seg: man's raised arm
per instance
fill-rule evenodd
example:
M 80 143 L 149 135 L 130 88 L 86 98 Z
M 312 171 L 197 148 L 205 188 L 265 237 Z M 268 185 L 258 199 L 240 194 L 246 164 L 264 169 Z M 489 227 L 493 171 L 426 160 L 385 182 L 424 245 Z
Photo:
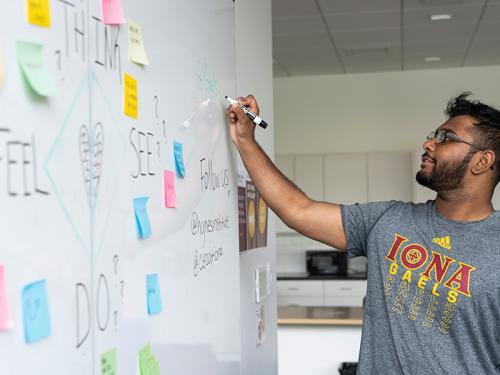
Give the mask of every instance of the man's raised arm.
M 346 239 L 342 225 L 340 208 L 337 204 L 315 201 L 308 197 L 279 171 L 257 143 L 254 136 L 255 126 L 238 105 L 232 104 L 227 111 L 230 124 L 230 131 L 232 139 L 240 154 L 243 162 L 258 191 L 270 208 L 289 226 L 304 235 L 327 244 L 337 249 L 346 250 Z M 257 115 L 259 114 L 258 104 L 252 95 L 245 98 L 238 98 L 239 102 Z

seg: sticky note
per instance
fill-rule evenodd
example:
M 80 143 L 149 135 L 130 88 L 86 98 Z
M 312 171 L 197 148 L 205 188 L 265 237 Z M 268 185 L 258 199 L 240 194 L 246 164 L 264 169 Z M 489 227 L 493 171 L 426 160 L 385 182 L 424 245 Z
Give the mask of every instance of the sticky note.
M 112 25 L 121 24 L 125 22 L 123 10 L 120 0 L 102 0 L 103 22 L 108 25 Z
M 22 72 L 25 81 L 28 87 L 35 93 L 41 96 L 50 96 L 55 95 L 56 91 L 53 81 L 43 62 L 42 52 L 43 46 L 39 44 L 23 41 L 17 41 L 16 49 L 18 62 Z
M 138 106 L 137 85 L 137 81 L 133 77 L 126 73 L 124 73 L 124 113 L 128 116 L 137 119 L 138 115 Z
M 128 22 L 128 34 L 129 38 L 128 51 L 128 57 L 130 61 L 138 63 L 144 65 L 149 65 L 149 61 L 145 49 L 143 39 L 142 31 L 140 25 L 129 19 Z
M 102 354 L 101 355 L 101 375 L 116 375 L 116 349 L 112 349 Z
M 150 237 L 152 233 L 149 219 L 146 206 L 147 202 L 149 198 L 147 197 L 140 197 L 134 199 L 133 206 L 134 204 L 134 210 L 136 226 L 139 239 L 140 238 L 146 238 Z
M 49 336 L 51 332 L 51 328 L 47 293 L 46 288 L 46 280 L 40 280 L 27 285 L 23 289 L 21 298 L 22 304 L 24 331 L 25 341 L 28 343 L 32 343 Z
M 183 152 L 183 146 L 181 143 L 174 141 L 174 155 L 176 171 L 178 176 L 181 177 L 185 177 L 186 173 L 184 165 Z
M 7 297 L 7 293 L 5 281 L 5 269 L 4 265 L 0 264 L 0 330 L 6 330 L 10 328 L 11 324 L 10 319 L 8 302 Z
M 147 304 L 147 306 L 149 315 L 154 315 L 159 314 L 162 310 L 162 303 L 161 296 L 160 287 L 157 274 L 147 274 L 146 277 Z
M 175 177 L 173 172 L 165 170 L 164 173 L 164 189 L 165 207 L 169 208 L 173 208 L 177 207 L 176 193 L 175 188 L 174 181 L 174 177 Z
M 27 17 L 30 24 L 48 28 L 50 27 L 51 20 L 50 15 L 50 7 L 49 0 L 27 0 Z
M 140 375 L 160 375 L 160 368 L 159 363 L 153 355 L 151 351 L 151 346 L 148 342 L 139 352 L 139 359 Z

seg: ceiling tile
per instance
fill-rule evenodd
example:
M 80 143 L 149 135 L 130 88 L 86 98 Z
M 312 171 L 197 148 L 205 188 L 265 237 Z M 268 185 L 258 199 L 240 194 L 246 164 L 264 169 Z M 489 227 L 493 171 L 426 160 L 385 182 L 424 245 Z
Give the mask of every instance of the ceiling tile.
M 361 12 L 384 11 L 396 10 L 400 9 L 400 0 L 332 0 L 318 0 L 318 2 L 322 11 L 325 15 L 333 13 L 357 13 Z
M 491 0 L 490 1 L 487 6 L 485 12 L 483 16 L 482 22 L 500 22 L 500 0 L 498 0 L 498 3 L 491 3 Z
M 385 11 L 356 13 L 327 15 L 325 17 L 328 26 L 331 32 L 361 30 L 366 30 L 394 28 L 399 29 L 401 23 L 399 10 L 397 11 Z
M 419 56 L 423 55 L 428 56 L 439 56 L 443 54 L 458 53 L 464 55 L 467 49 L 469 41 L 463 38 L 457 39 L 440 40 L 430 41 L 423 41 L 411 42 L 405 43 L 404 48 L 405 57 L 408 56 Z
M 330 74 L 341 73 L 342 69 L 333 51 L 319 48 L 311 48 L 307 50 L 281 50 L 274 53 L 274 55 L 283 67 L 292 75 L 317 74 Z
M 364 31 L 355 31 L 349 32 L 333 33 L 333 39 L 338 48 L 346 47 L 367 46 L 390 46 L 400 43 L 400 29 L 376 29 L 378 30 Z
M 298 49 L 321 48 L 328 49 L 332 48 L 330 40 L 326 32 L 322 34 L 307 34 L 291 36 L 275 36 L 273 39 L 273 50 Z
M 313 34 L 326 33 L 327 31 L 325 26 L 320 16 L 310 16 L 306 17 L 280 18 L 273 20 L 273 36 L 288 35 Z
M 272 0 L 272 17 L 275 18 L 293 17 L 302 16 L 318 16 L 319 14 L 316 4 L 314 0 Z

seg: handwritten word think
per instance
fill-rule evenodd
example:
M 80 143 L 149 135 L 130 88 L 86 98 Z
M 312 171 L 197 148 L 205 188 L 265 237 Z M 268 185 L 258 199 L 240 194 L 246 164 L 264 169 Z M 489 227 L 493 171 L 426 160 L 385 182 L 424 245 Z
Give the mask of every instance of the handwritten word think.
M 200 253 L 196 250 L 194 254 L 193 273 L 196 278 L 202 270 L 203 271 L 208 267 L 221 259 L 223 255 L 223 251 L 221 247 L 212 249 L 206 252 Z

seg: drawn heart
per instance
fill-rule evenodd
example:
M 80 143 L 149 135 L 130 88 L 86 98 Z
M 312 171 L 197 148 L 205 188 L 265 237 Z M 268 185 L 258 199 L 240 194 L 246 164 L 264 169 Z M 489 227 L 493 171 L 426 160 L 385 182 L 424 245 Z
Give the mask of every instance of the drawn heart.
M 79 149 L 84 183 L 90 210 L 94 212 L 97 199 L 101 173 L 103 156 L 103 146 L 104 136 L 102 124 L 99 122 L 94 126 L 92 136 L 86 124 L 80 127 L 79 138 Z

